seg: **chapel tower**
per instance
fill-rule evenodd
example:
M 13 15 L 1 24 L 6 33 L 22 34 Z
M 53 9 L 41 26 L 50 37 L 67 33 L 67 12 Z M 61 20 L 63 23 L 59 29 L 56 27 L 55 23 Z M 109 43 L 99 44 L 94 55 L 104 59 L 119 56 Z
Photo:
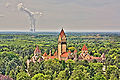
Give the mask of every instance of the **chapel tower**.
M 85 44 L 84 45 L 82 49 L 82 54 L 85 54 L 85 56 L 88 52 L 88 50 Z
M 59 35 L 58 40 L 58 59 L 60 59 L 61 54 L 65 52 L 66 52 L 67 42 L 66 36 L 64 32 L 63 27 Z

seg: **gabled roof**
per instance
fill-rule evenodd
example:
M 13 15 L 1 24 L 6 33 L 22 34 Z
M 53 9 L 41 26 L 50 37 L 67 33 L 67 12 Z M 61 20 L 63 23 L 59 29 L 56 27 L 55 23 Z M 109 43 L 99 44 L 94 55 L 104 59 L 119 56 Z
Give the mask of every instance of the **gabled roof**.
M 60 33 L 61 39 L 63 36 L 64 35 L 65 35 L 63 28 L 62 29 Z
M 69 53 L 71 53 L 70 49 L 68 52 Z
M 48 56 L 49 59 L 53 59 L 56 58 L 57 54 L 57 49 L 53 56 Z
M 54 56 L 49 56 L 49 59 L 53 59 L 57 57 Z
M 95 59 L 98 60 L 99 59 L 100 61 L 101 57 L 95 57 L 91 56 L 90 55 L 91 59 Z
M 69 53 L 71 53 L 70 49 L 68 52 L 65 52 L 61 54 L 61 57 L 68 57 Z
M 62 55 L 61 53 L 61 57 L 68 57 L 68 52 L 64 52 Z
M 84 51 L 88 50 L 85 44 L 84 45 L 82 49 Z
M 46 51 L 43 55 L 44 57 L 48 55 L 47 54 Z
M 77 50 L 75 48 L 74 53 L 77 53 Z

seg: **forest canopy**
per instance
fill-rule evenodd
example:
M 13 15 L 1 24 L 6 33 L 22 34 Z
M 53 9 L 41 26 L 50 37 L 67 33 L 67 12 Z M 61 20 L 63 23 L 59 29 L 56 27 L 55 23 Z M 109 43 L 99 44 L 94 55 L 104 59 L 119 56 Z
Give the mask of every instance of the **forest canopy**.
M 20 32 L 20 33 L 15 32 L 11 32 L 9 33 L 0 33 L 0 74 L 8 76 L 14 79 L 15 80 L 119 80 L 120 78 L 120 33 L 101 32 L 94 33 L 96 32 L 84 33 L 86 32 L 80 33 L 72 33 L 70 32 L 66 33 L 67 39 L 67 51 L 71 50 L 72 53 L 76 48 L 77 52 L 78 50 L 77 55 L 80 55 L 81 51 L 82 48 L 84 44 L 87 46 L 89 54 L 96 57 L 100 57 L 104 52 L 106 59 L 105 63 L 96 62 L 96 60 L 92 61 L 94 62 L 89 62 L 85 60 L 75 61 L 69 59 L 66 61 L 55 59 L 50 59 L 46 61 L 42 60 L 39 64 L 38 62 L 34 63 L 30 63 L 30 67 L 27 69 L 26 61 L 33 56 L 34 51 L 37 45 L 40 49 L 42 54 L 45 52 L 48 54 L 51 49 L 52 56 L 54 54 L 57 49 L 57 47 L 58 41 L 57 43 L 58 35 L 59 33 L 50 32 L 32 33 L 24 33 Z M 103 71 L 103 67 L 105 67 L 105 71 Z M 99 36 L 95 35 L 99 34 Z

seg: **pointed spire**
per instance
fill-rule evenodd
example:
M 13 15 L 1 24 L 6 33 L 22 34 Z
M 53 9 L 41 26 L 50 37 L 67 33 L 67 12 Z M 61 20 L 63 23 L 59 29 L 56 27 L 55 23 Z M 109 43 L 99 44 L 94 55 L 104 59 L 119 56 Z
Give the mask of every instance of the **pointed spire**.
M 70 49 L 68 52 L 69 53 L 71 53 Z
M 83 51 L 87 51 L 88 50 L 85 44 L 84 45 L 82 49 Z
M 48 55 L 47 54 L 46 51 L 43 55 L 44 57 Z
M 60 33 L 61 39 L 63 36 L 64 35 L 65 35 L 63 28 L 62 29 Z
M 37 45 L 34 52 L 34 55 L 37 53 L 41 54 L 41 50 L 39 49 L 38 45 Z

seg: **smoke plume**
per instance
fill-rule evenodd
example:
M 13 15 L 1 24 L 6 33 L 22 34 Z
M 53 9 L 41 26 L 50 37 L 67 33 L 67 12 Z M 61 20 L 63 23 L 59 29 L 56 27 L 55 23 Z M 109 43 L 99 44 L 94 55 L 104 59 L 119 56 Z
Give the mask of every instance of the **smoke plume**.
M 36 23 L 35 15 L 40 15 L 41 17 L 42 13 L 40 12 L 33 12 L 28 9 L 29 8 L 24 7 L 23 3 L 19 3 L 17 6 L 18 10 L 22 11 L 28 14 L 30 18 L 30 23 L 31 21 L 30 25 L 31 25 L 30 31 L 36 32 L 35 31 L 35 24 L 36 26 L 35 21 Z

